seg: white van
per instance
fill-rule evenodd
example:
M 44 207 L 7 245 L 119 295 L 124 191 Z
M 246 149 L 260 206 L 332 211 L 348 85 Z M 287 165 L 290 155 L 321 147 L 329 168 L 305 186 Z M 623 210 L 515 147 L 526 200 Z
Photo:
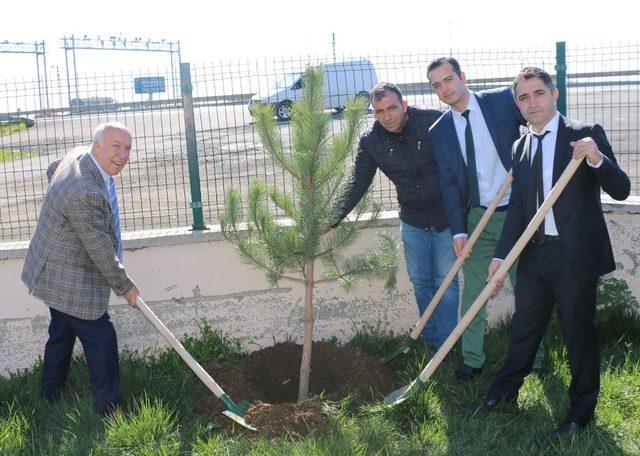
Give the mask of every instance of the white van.
M 375 68 L 369 60 L 357 60 L 323 64 L 324 72 L 324 90 L 327 108 L 340 110 L 344 107 L 347 101 L 357 97 L 362 97 L 366 99 L 367 107 L 369 102 L 369 94 L 373 86 L 378 82 Z M 254 104 L 273 104 L 278 120 L 285 121 L 291 119 L 292 104 L 303 96 L 304 72 L 297 72 L 284 75 L 264 93 L 255 94 L 250 100 L 248 106 L 250 113 Z

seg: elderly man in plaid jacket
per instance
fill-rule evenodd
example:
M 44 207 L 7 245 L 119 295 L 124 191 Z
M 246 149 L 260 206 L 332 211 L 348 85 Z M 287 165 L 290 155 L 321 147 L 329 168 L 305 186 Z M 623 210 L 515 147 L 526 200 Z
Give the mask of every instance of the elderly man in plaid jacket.
M 125 125 L 113 122 L 99 125 L 95 130 L 91 149 L 81 146 L 50 165 L 47 173 L 50 183 L 43 201 L 37 225 L 26 256 L 22 277 L 30 292 L 49 306 L 51 317 L 48 340 L 45 349 L 41 386 L 43 396 L 50 401 L 59 400 L 68 372 L 76 337 L 80 340 L 85 353 L 91 386 L 95 396 L 97 413 L 107 414 L 118 404 L 119 369 L 116 333 L 107 310 L 111 290 L 123 297 L 133 306 L 139 293 L 137 286 L 128 276 L 123 265 L 117 199 L 113 177 L 127 165 L 131 150 L 132 136 Z

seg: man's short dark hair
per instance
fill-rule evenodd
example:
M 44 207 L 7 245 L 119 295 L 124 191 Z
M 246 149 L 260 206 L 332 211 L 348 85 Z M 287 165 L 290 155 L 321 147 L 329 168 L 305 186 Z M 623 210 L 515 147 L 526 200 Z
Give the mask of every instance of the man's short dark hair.
M 451 64 L 453 68 L 455 73 L 459 76 L 461 76 L 461 68 L 459 62 L 455 58 L 451 57 L 441 57 L 436 59 L 435 59 L 430 62 L 427 68 L 427 75 L 432 71 L 444 64 L 447 63 Z
M 403 99 L 402 93 L 400 90 L 395 84 L 388 82 L 378 82 L 372 89 L 370 97 L 370 100 L 372 104 L 379 101 L 383 98 L 390 92 L 394 93 L 398 98 L 399 101 L 402 105 Z
M 551 77 L 547 72 L 540 68 L 536 67 L 523 67 L 513 81 L 512 89 L 515 97 L 517 85 L 524 80 L 528 80 L 534 78 L 539 78 L 552 92 L 555 87 Z

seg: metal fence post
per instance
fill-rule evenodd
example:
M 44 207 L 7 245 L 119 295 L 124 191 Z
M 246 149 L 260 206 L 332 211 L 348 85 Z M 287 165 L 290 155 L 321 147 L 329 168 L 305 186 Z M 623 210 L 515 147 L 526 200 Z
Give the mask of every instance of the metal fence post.
M 556 85 L 559 92 L 559 96 L 557 102 L 557 108 L 560 113 L 565 116 L 567 115 L 567 76 L 566 53 L 566 42 L 556 42 L 556 63 L 555 67 L 556 73 Z
M 190 206 L 193 212 L 193 230 L 206 230 L 203 219 L 202 202 L 198 159 L 195 126 L 195 121 L 193 105 L 191 75 L 190 74 L 190 63 L 180 63 L 180 71 L 182 95 L 182 101 L 184 117 L 187 148 L 188 165 L 191 195 L 191 199 Z

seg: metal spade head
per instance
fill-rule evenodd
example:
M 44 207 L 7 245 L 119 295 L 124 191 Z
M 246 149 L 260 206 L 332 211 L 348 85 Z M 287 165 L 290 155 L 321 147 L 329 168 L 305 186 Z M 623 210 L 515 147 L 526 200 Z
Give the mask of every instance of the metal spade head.
M 419 377 L 413 381 L 409 384 L 402 387 L 394 391 L 385 397 L 383 401 L 385 405 L 396 405 L 401 403 L 405 401 L 411 394 L 414 388 L 424 385 L 424 384 Z
M 385 364 L 398 356 L 409 351 L 415 344 L 415 339 L 409 338 L 409 340 L 404 342 L 393 351 L 381 359 L 381 362 Z
M 246 424 L 244 411 L 247 407 L 249 402 L 243 401 L 237 404 L 226 394 L 224 394 L 218 398 L 228 409 L 222 413 L 239 424 L 248 429 L 255 431 L 258 429 L 247 423 Z
M 247 423 L 244 418 L 237 414 L 229 410 L 226 410 L 222 412 L 222 413 L 242 426 L 250 430 L 254 431 L 258 431 L 259 430 L 255 427 Z

